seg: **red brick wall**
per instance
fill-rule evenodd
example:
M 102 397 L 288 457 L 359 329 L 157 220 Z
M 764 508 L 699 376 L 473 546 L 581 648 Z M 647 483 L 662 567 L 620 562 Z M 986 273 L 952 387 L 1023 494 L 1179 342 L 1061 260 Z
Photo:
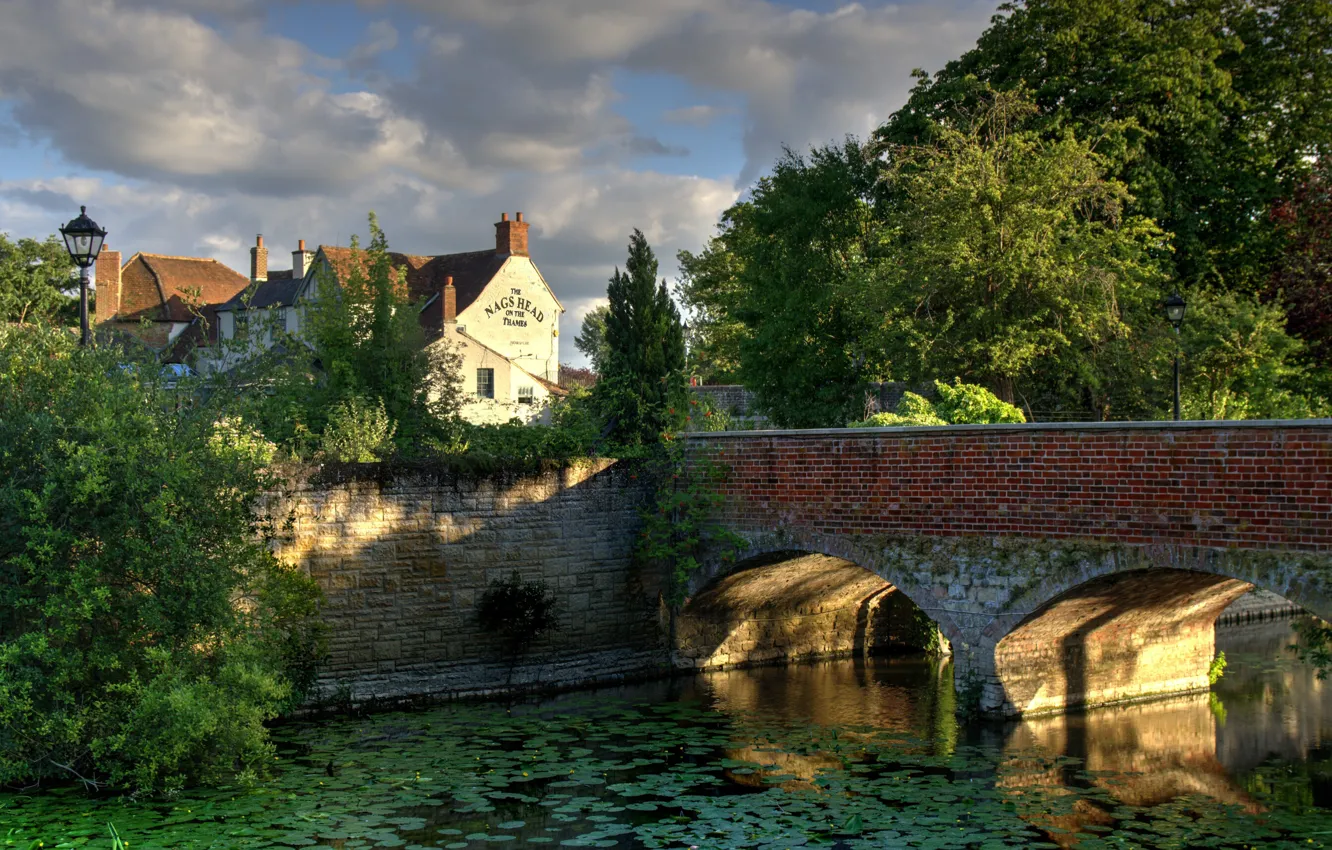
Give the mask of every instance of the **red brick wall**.
M 780 432 L 770 436 L 691 435 L 690 452 L 712 455 L 732 469 L 726 485 L 732 522 L 738 529 L 773 530 L 792 525 L 825 534 L 917 534 L 941 536 L 1017 536 L 1090 539 L 1133 544 L 1165 544 L 1332 552 L 1332 423 L 1322 420 L 1309 423 L 1184 425 L 1145 423 L 1118 426 L 995 426 L 934 430 Z

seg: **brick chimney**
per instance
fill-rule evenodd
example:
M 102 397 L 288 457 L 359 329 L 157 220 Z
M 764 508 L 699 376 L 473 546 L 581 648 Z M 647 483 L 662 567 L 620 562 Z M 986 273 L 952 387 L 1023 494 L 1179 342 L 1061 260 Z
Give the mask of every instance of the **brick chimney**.
M 515 221 L 510 221 L 507 213 L 502 213 L 501 221 L 496 223 L 496 252 L 501 255 L 509 255 L 528 256 L 528 223 L 524 222 L 522 212 L 517 212 Z
M 453 283 L 453 276 L 446 276 L 444 286 L 442 290 L 442 299 L 443 321 L 446 324 L 452 324 L 456 323 L 457 308 L 456 301 L 456 289 Z
M 121 252 L 109 249 L 104 243 L 94 267 L 96 290 L 94 310 L 94 324 L 100 324 L 112 320 L 119 309 L 121 297 Z
M 251 249 L 251 282 L 266 282 L 268 274 L 268 252 L 264 245 L 262 233 L 257 236 L 256 246 Z
M 298 249 L 292 253 L 292 275 L 293 279 L 303 279 L 308 271 L 312 256 L 305 248 L 305 242 L 303 239 L 298 241 Z

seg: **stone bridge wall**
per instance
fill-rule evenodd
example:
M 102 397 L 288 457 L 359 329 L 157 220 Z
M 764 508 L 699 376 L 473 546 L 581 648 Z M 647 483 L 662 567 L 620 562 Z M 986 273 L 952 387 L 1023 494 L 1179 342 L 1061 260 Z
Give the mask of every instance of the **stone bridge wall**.
M 320 682 L 326 697 L 345 687 L 356 701 L 422 695 L 453 696 L 484 693 L 508 687 L 510 673 L 496 637 L 481 630 L 476 614 L 478 599 L 490 581 L 517 573 L 525 580 L 544 579 L 559 599 L 560 633 L 534 647 L 528 660 L 514 671 L 512 683 L 566 686 L 608 681 L 659 669 L 666 658 L 658 622 L 656 577 L 643 577 L 631 566 L 630 555 L 639 526 L 638 509 L 648 490 L 632 469 L 605 462 L 533 476 L 497 475 L 481 477 L 438 469 L 394 469 L 373 464 L 297 470 L 291 478 L 290 491 L 271 505 L 279 516 L 290 514 L 293 522 L 277 554 L 308 571 L 326 592 L 331 654 Z

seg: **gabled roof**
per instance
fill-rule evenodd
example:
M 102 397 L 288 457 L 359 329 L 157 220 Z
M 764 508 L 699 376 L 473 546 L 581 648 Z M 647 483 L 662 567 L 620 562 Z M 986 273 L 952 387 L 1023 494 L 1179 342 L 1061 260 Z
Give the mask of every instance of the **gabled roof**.
M 158 255 L 139 252 L 122 267 L 120 303 L 115 319 L 132 321 L 146 317 L 156 321 L 189 322 L 195 317 L 190 305 L 199 307 L 219 305 L 226 302 L 249 285 L 249 279 L 213 259 Z
M 409 255 L 391 252 L 389 256 L 392 269 L 405 271 L 409 299 L 417 303 L 424 303 L 443 287 L 447 276 L 452 276 L 456 292 L 457 309 L 460 313 L 476 300 L 507 259 L 509 255 L 499 254 L 492 250 L 430 256 Z M 344 281 L 351 268 L 352 252 L 350 248 L 321 245 L 318 250 L 331 265 L 340 282 Z M 363 249 L 359 255 L 364 269 L 366 255 Z
M 218 307 L 217 311 L 224 312 L 240 309 L 263 309 L 277 306 L 282 307 L 293 305 L 304 281 L 303 278 L 292 278 L 292 270 L 269 272 L 267 280 L 249 286 Z

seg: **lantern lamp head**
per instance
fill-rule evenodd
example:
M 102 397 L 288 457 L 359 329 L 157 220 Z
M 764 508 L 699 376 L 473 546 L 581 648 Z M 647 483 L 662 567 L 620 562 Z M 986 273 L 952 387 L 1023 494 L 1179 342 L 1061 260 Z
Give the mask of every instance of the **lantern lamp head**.
M 107 231 L 101 228 L 86 215 L 86 206 L 81 206 L 81 215 L 60 228 L 66 247 L 73 262 L 81 268 L 88 268 L 95 262 L 104 242 Z
M 1177 331 L 1182 322 L 1186 311 L 1186 301 L 1176 292 L 1165 300 L 1164 307 L 1166 318 Z

